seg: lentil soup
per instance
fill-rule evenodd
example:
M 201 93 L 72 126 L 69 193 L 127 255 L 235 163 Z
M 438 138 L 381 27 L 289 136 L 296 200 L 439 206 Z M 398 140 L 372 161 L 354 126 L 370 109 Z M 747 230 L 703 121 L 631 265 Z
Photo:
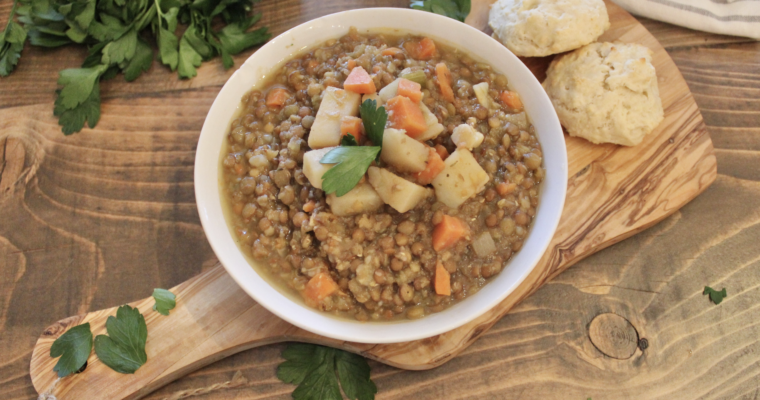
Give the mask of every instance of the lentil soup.
M 505 77 L 460 51 L 424 37 L 358 33 L 353 27 L 346 36 L 328 41 L 285 63 L 268 83 L 256 87 L 242 98 L 239 115 L 233 120 L 222 153 L 221 192 L 231 230 L 243 253 L 255 260 L 273 285 L 302 297 L 307 305 L 334 314 L 362 321 L 404 318 L 415 319 L 440 311 L 480 290 L 522 246 L 538 205 L 539 187 L 544 175 L 542 150 L 517 93 L 511 90 Z M 348 193 L 325 193 L 326 173 L 336 165 L 319 162 L 330 152 L 341 145 L 349 134 L 358 146 L 377 146 L 379 154 Z M 368 103 L 386 109 L 387 121 L 382 134 L 382 149 L 371 140 L 364 110 Z

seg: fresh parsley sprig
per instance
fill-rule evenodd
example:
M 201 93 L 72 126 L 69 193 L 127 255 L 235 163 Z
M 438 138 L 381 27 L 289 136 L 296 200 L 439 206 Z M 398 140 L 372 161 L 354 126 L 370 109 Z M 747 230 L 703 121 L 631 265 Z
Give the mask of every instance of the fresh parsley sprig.
M 277 368 L 277 377 L 284 382 L 299 385 L 292 394 L 293 400 L 341 400 L 341 386 L 347 398 L 354 400 L 373 400 L 378 388 L 370 378 L 370 368 L 367 362 L 363 357 L 343 351 L 327 347 L 309 344 L 294 343 L 288 346 L 282 355 L 286 360 Z
M 261 18 L 261 14 L 249 15 L 256 0 L 17 0 L 19 7 L 14 4 L 8 26 L 0 38 L 0 76 L 8 75 L 17 63 L 27 35 L 32 46 L 56 47 L 73 43 L 89 45 L 89 54 L 80 69 L 69 69 L 61 72 L 59 83 L 64 86 L 59 92 L 54 111 L 65 135 L 80 131 L 86 122 L 92 129 L 100 118 L 100 98 L 98 80 L 112 78 L 121 71 L 127 81 L 133 81 L 150 68 L 155 57 L 148 38 L 154 36 L 158 49 L 157 56 L 162 63 L 177 71 L 180 78 L 194 78 L 202 61 L 221 56 L 224 67 L 229 69 L 234 64 L 232 56 L 254 46 L 262 44 L 271 36 L 265 27 L 249 31 Z M 180 38 L 177 34 L 180 24 L 187 26 Z M 213 21 L 222 20 L 225 25 L 219 29 Z M 24 27 L 13 21 L 14 14 L 18 14 L 18 20 Z
M 356 186 L 366 172 L 373 161 L 379 161 L 382 146 L 383 134 L 388 115 L 384 107 L 377 107 L 376 101 L 368 99 L 361 104 L 360 113 L 365 131 L 368 137 L 375 146 L 359 146 L 354 135 L 345 135 L 341 140 L 341 146 L 325 154 L 319 162 L 323 164 L 337 164 L 322 176 L 323 181 L 322 188 L 327 194 L 334 193 L 339 197 L 343 196 Z
M 471 9 L 471 0 L 415 0 L 411 2 L 411 8 L 419 10 L 431 12 L 452 18 L 464 22 Z

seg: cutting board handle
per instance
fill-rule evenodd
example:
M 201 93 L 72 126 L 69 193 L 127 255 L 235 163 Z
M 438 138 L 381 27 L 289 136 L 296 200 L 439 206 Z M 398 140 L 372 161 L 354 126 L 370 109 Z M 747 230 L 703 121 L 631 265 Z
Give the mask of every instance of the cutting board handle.
M 33 384 L 38 393 L 52 393 L 59 399 L 135 399 L 201 367 L 240 351 L 266 344 L 285 341 L 302 341 L 323 344 L 358 353 L 389 365 L 407 369 L 430 369 L 448 361 L 472 343 L 516 304 L 535 291 L 548 280 L 581 259 L 649 227 L 672 213 L 706 189 L 717 175 L 716 161 L 711 142 L 696 104 L 676 66 L 656 39 L 630 15 L 612 2 L 605 0 L 613 26 L 598 40 L 637 43 L 652 49 L 665 115 L 663 123 L 638 146 L 631 148 L 608 145 L 594 145 L 582 139 L 566 137 L 569 163 L 568 195 L 561 221 L 547 252 L 525 281 L 497 306 L 462 327 L 434 337 L 411 342 L 379 345 L 342 342 L 313 335 L 279 319 L 252 300 L 219 265 L 171 289 L 177 296 L 177 306 L 168 317 L 152 311 L 153 299 L 149 298 L 130 304 L 142 311 L 148 325 L 147 362 L 133 375 L 118 374 L 101 363 L 93 353 L 84 372 L 58 380 L 53 368 L 57 360 L 48 356 L 53 341 L 72 326 L 89 322 L 94 335 L 105 333 L 105 320 L 116 312 L 116 307 L 62 320 L 46 329 L 34 348 L 30 369 Z M 467 21 L 483 30 L 488 8 L 473 0 L 473 13 Z M 550 58 L 523 59 L 539 79 L 543 77 Z
M 146 348 L 148 360 L 134 375 L 119 374 L 100 362 L 93 351 L 83 372 L 58 379 L 53 367 L 59 359 L 50 358 L 50 348 L 55 340 L 70 327 L 89 322 L 94 336 L 105 333 L 105 323 L 108 316 L 115 315 L 117 307 L 66 318 L 48 327 L 39 338 L 33 351 L 30 372 L 33 384 L 39 394 L 54 393 L 58 399 L 136 399 L 190 372 L 235 353 L 258 346 L 285 341 L 306 341 L 346 348 L 344 343 L 317 336 L 302 330 L 282 320 L 251 299 L 226 272 L 221 264 L 171 289 L 177 297 L 177 307 L 166 317 L 153 310 L 154 299 L 150 297 L 129 304 L 138 308 L 145 318 L 148 329 Z M 357 351 L 362 349 L 348 345 L 349 349 Z

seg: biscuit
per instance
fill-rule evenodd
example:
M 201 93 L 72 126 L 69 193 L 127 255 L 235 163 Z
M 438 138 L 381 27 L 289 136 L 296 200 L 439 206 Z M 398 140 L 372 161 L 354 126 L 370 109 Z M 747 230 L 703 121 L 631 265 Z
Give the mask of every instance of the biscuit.
M 593 43 L 555 59 L 550 65 L 543 86 L 550 98 L 562 124 L 570 135 L 584 138 L 594 143 L 612 143 L 634 147 L 663 121 L 664 115 L 658 87 L 655 69 L 651 62 L 651 50 L 641 45 L 616 43 Z
M 492 6 L 489 17 L 489 24 L 494 31 L 493 36 L 500 41 L 510 50 L 518 56 L 537 57 L 550 55 L 572 50 L 595 41 L 610 25 L 608 14 L 603 0 L 499 0 Z

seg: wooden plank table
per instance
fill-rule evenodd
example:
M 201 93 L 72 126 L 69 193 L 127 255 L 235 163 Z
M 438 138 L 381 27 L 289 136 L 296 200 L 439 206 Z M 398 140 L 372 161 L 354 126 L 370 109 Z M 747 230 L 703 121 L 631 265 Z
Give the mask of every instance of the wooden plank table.
M 435 370 L 411 372 L 371 363 L 380 398 L 452 399 L 457 398 L 642 398 L 688 399 L 693 398 L 754 398 L 760 386 L 760 330 L 756 325 L 760 311 L 760 159 L 760 42 L 697 32 L 649 20 L 641 20 L 669 52 L 686 79 L 698 103 L 716 149 L 720 176 L 706 192 L 658 225 L 578 263 L 523 302 L 457 358 Z M 217 61 L 204 64 L 195 80 L 181 81 L 157 63 L 143 76 L 129 85 L 120 77 L 102 85 L 103 117 L 97 128 L 126 130 L 129 134 L 92 134 L 85 131 L 68 140 L 49 127 L 58 69 L 79 66 L 86 52 L 78 47 L 49 50 L 27 47 L 15 74 L 0 80 L 0 399 L 30 399 L 36 396 L 28 375 L 30 352 L 43 328 L 64 317 L 121 304 L 149 295 L 154 287 L 171 287 L 217 263 L 199 226 L 192 190 L 192 168 L 196 138 L 206 112 L 228 74 Z M 150 399 L 288 398 L 294 387 L 280 383 L 274 374 L 283 344 L 246 351 L 204 368 L 149 395 Z M 265 0 L 257 6 L 275 34 L 320 15 L 360 6 L 408 6 L 407 0 L 372 1 Z M 635 357 L 620 360 L 602 355 L 589 340 L 590 320 L 608 311 L 626 317 L 650 346 Z M 730 296 L 719 306 L 711 305 L 701 293 L 703 286 L 726 287 Z M 186 106 L 170 112 L 151 106 L 181 98 Z M 143 115 L 119 113 L 125 104 L 145 104 Z M 1 0 L 0 23 L 2 27 L 12 2 Z M 238 64 L 251 52 L 236 57 Z

